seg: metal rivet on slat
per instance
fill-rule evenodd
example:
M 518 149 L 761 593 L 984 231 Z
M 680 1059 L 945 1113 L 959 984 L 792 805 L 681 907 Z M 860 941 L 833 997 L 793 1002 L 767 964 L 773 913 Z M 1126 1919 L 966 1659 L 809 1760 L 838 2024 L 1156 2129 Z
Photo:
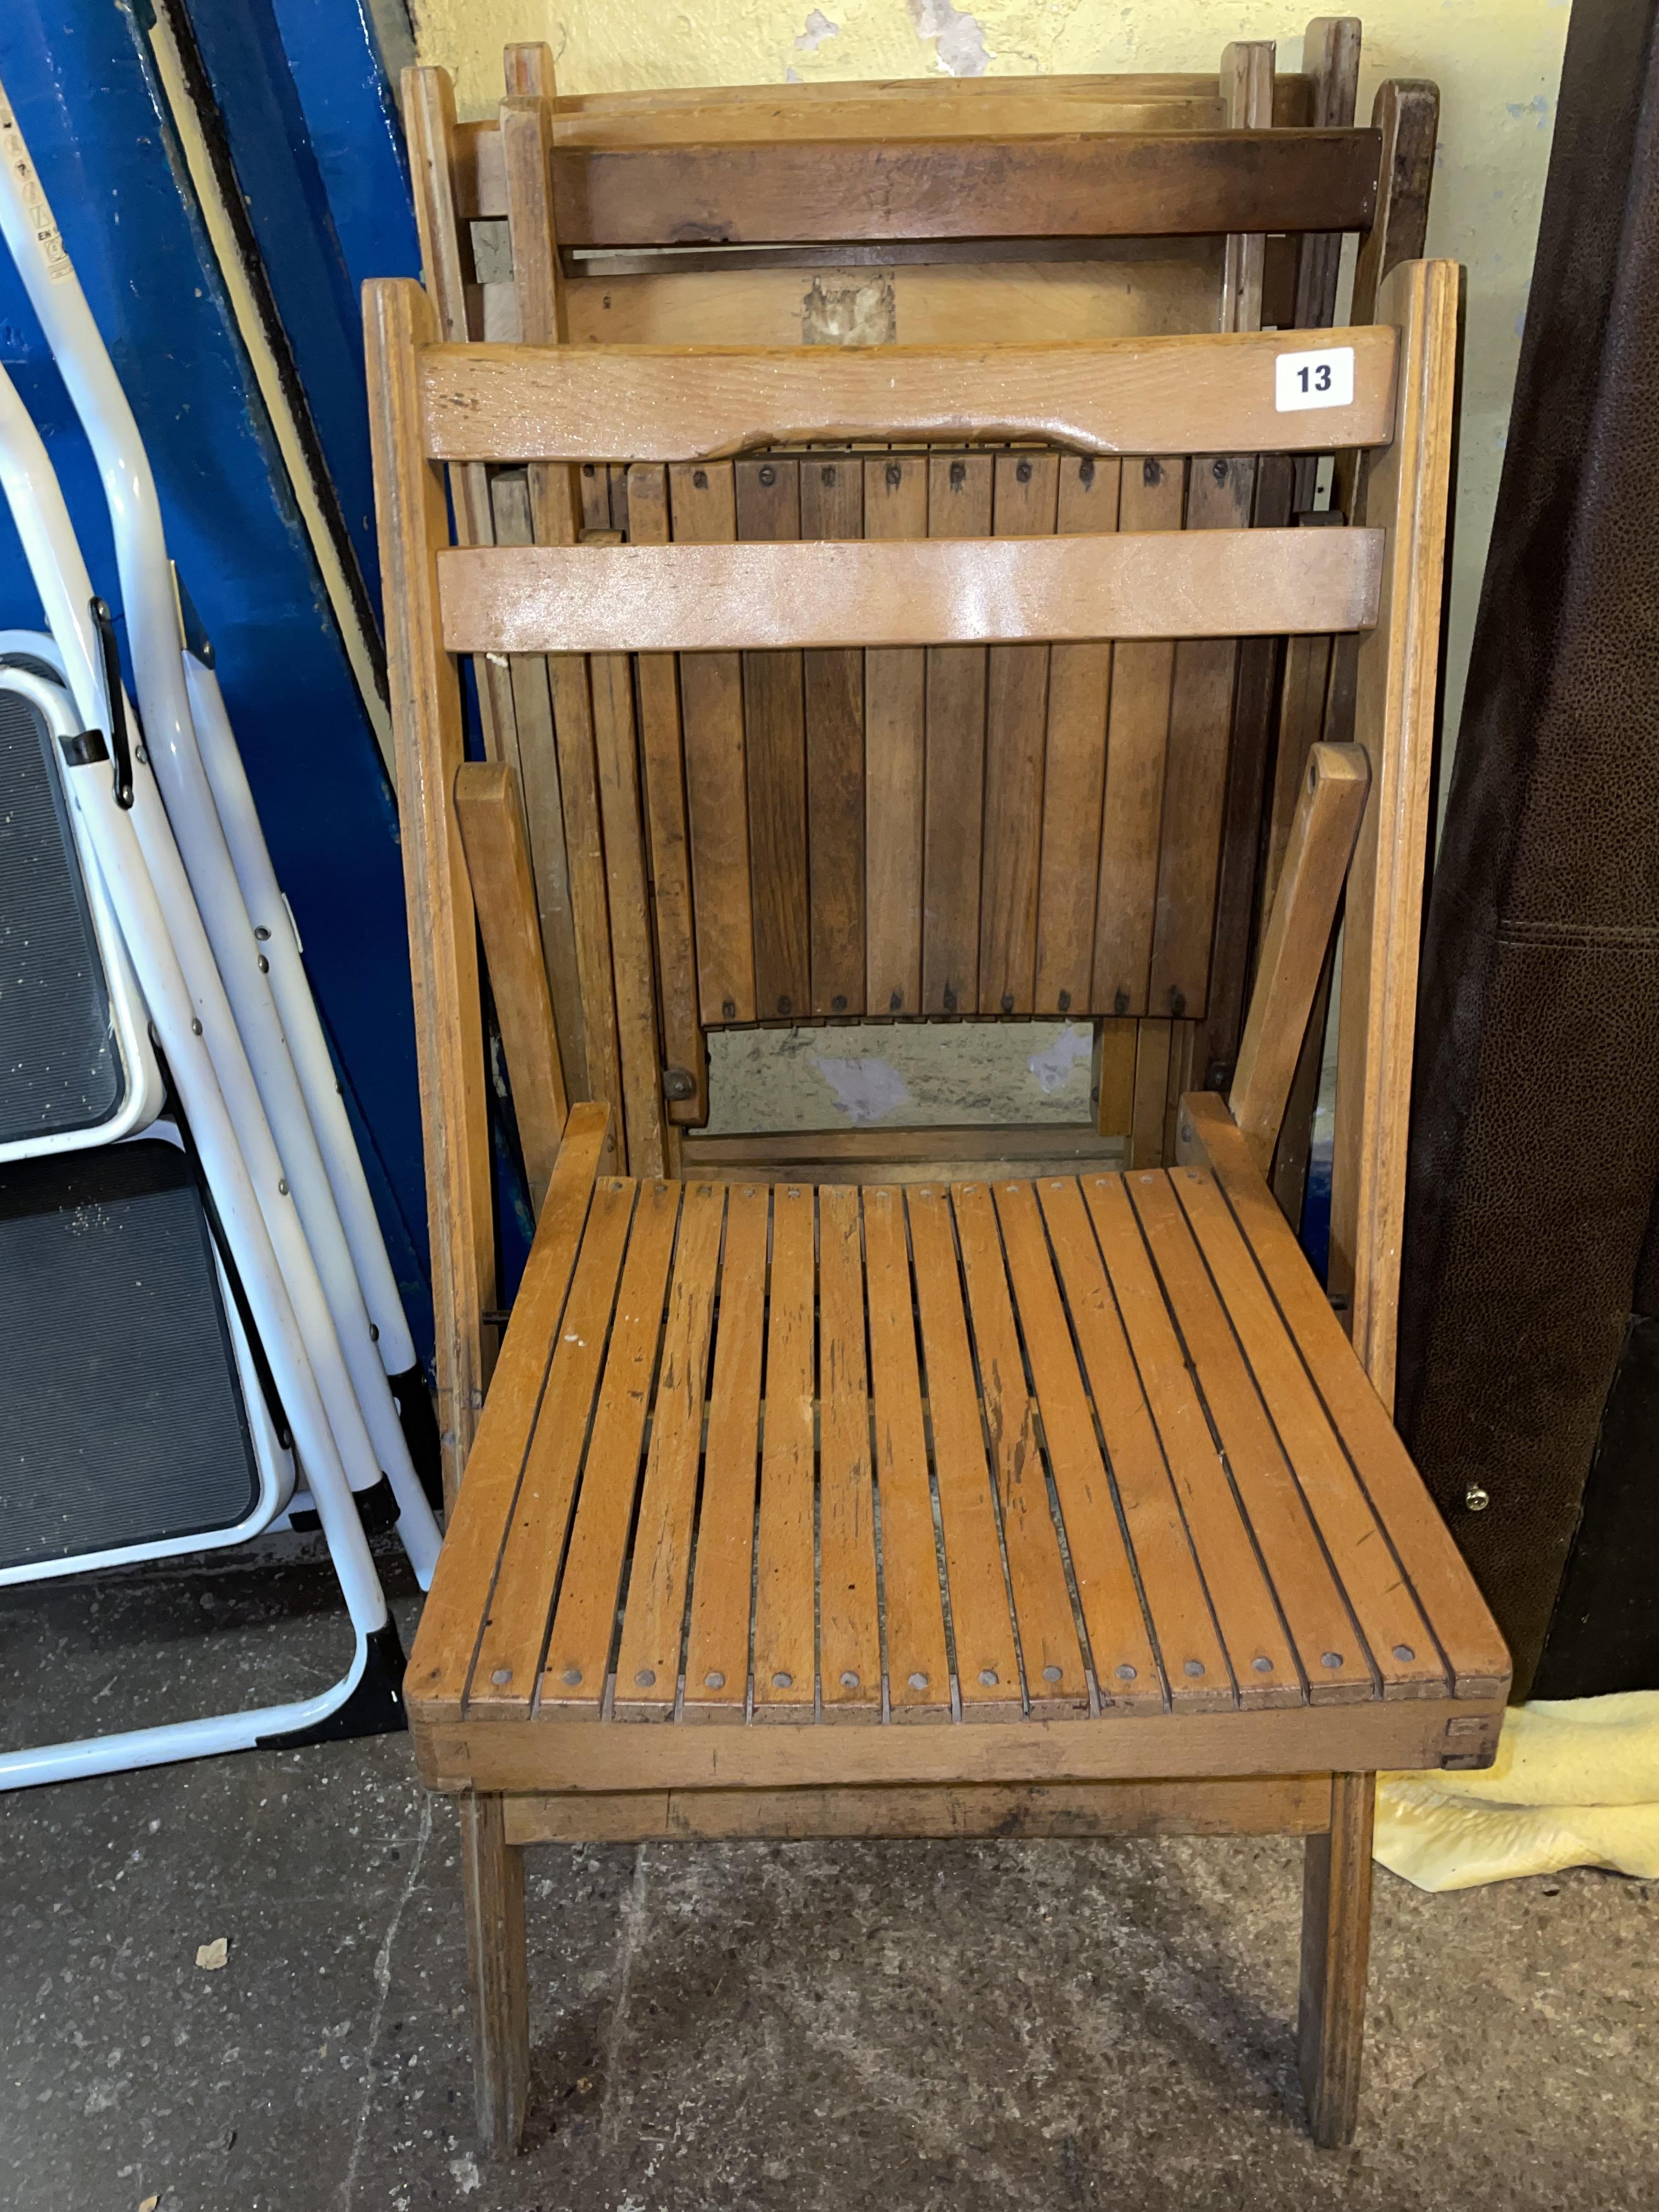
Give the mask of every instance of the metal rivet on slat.
M 793 1676 L 789 1672 L 781 1670 L 774 1674 L 772 1679 L 773 1686 L 781 1689 L 787 1689 L 793 1686 Z
M 978 1679 L 981 1685 L 988 1687 L 998 1686 L 999 1677 L 996 1668 L 988 1667 L 980 1670 Z
M 776 472 L 775 468 L 769 465 L 762 466 L 759 471 L 759 480 L 762 485 L 769 488 L 776 483 Z
M 1414 1648 L 1404 1643 L 1393 1647 L 1393 1655 L 1396 1660 L 1405 1662 L 1412 1662 L 1415 1656 Z
M 705 1676 L 704 1680 L 705 1686 L 714 1690 L 719 1690 L 724 1687 L 726 1679 L 722 1671 L 711 1669 Z
M 1206 1673 L 1204 1663 L 1195 1659 L 1189 1659 L 1184 1662 L 1183 1671 L 1189 1677 L 1200 1677 Z
M 655 1669 L 649 1668 L 643 1668 L 637 1671 L 635 1679 L 636 1686 L 647 1687 L 653 1686 L 656 1680 Z
M 693 476 L 693 483 L 695 488 L 701 490 L 708 488 L 708 476 L 706 471 L 696 470 Z
M 505 1686 L 512 1681 L 513 1670 L 509 1668 L 501 1668 L 495 1670 L 491 1676 L 491 1682 L 497 1686 Z
M 842 1672 L 840 1677 L 840 1683 L 842 1687 L 851 1689 L 860 1686 L 860 1677 L 856 1671 L 847 1670 Z
M 885 470 L 885 482 L 890 489 L 897 489 L 902 480 L 902 471 L 899 464 L 896 462 L 888 464 Z
M 1260 1673 L 1267 1673 L 1273 1670 L 1273 1662 L 1268 1657 L 1263 1656 L 1255 1657 L 1252 1662 L 1253 1669 Z
M 1127 1681 L 1136 1680 L 1138 1670 L 1133 1664 L 1124 1663 L 1118 1666 L 1115 1670 L 1116 1677 L 1120 1680 Z
M 1322 1665 L 1331 1669 L 1340 1668 L 1344 1663 L 1343 1655 L 1339 1652 L 1328 1651 L 1322 1655 Z
M 581 1670 L 575 1667 L 568 1667 L 563 1672 L 562 1679 L 567 1686 L 579 1686 L 582 1679 Z
M 1042 1677 L 1045 1681 L 1054 1684 L 1062 1680 L 1062 1668 L 1057 1665 L 1050 1664 L 1042 1668 Z
M 925 1690 L 928 1686 L 928 1676 L 925 1672 L 916 1671 L 908 1676 L 908 1684 L 911 1688 L 919 1691 Z

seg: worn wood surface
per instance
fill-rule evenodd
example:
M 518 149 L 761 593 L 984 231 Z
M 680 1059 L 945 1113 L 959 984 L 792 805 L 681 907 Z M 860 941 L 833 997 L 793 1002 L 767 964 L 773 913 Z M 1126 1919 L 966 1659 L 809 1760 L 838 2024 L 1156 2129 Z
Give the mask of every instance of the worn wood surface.
M 416 357 L 428 453 L 443 460 L 712 460 L 759 445 L 890 439 L 1037 440 L 1097 453 L 1316 451 L 1382 443 L 1391 433 L 1395 333 L 1387 324 L 1353 330 L 1354 398 L 1350 405 L 1280 414 L 1275 407 L 1273 361 L 1323 342 L 1319 331 L 1139 337 L 1091 343 L 765 349 L 428 344 Z
M 508 2158 L 518 2152 L 528 2108 L 530 2081 L 528 1986 L 525 1938 L 523 1864 L 520 1850 L 506 1839 L 503 1800 L 498 1796 L 468 1792 L 460 1800 L 462 1895 L 473 2011 L 475 2111 L 480 2136 L 492 2155 Z
M 1333 1774 L 1330 1826 L 1327 1833 L 1310 1835 L 1304 1847 L 1304 1877 L 1299 1994 L 1298 2066 L 1315 2142 L 1322 2148 L 1337 2148 L 1352 2141 L 1358 2120 L 1370 1940 L 1375 1774 L 1340 1771 Z
M 1283 1255 L 1261 1250 L 1252 1206 L 1279 1219 L 1260 1177 L 1227 1164 L 1225 1182 L 1203 1169 L 828 1191 L 805 1184 L 732 1184 L 715 1274 L 715 1191 L 599 1176 L 574 1261 L 569 1226 L 586 1184 L 575 1166 L 544 1208 L 532 1300 L 508 1333 L 514 1393 L 469 1483 L 409 1676 L 416 1727 L 589 1719 L 626 1765 L 663 1730 L 613 1729 L 610 1712 L 675 1713 L 672 1731 L 744 1740 L 746 1716 L 856 1737 L 881 1735 L 884 1718 L 976 1737 L 1008 1715 L 1089 1730 L 1103 1721 L 1344 1711 L 1358 1746 L 1395 1705 L 1451 1707 L 1484 1614 L 1470 1582 L 1426 1532 L 1432 1510 L 1339 1330 L 1305 1352 L 1291 1329 Z M 687 1364 L 715 1300 L 719 1310 L 702 1493 L 690 1478 L 698 1390 Z M 853 1569 L 834 1608 L 834 1681 L 825 1683 L 820 1529 Z M 642 1456 L 653 1395 L 666 1389 L 661 1464 Z M 617 1618 L 634 1679 L 605 1680 Z M 703 1228 L 675 1242 L 681 1204 L 696 1203 Z M 868 1375 L 856 1346 L 859 1310 L 867 1316 Z
M 1311 751 L 1262 943 L 1257 976 L 1228 1103 L 1262 1175 L 1271 1164 L 1327 954 L 1370 783 L 1369 763 L 1359 746 L 1321 744 Z
M 1449 262 L 1413 262 L 1399 268 L 1382 288 L 1378 310 L 1403 327 L 1402 362 L 1396 438 L 1368 477 L 1365 510 L 1388 534 L 1388 550 L 1376 622 L 1359 648 L 1354 736 L 1369 757 L 1372 790 L 1349 875 L 1346 908 L 1332 1200 L 1330 1289 L 1350 1296 L 1352 1341 L 1384 1404 L 1392 1407 L 1413 1046 L 1431 781 L 1438 646 L 1453 441 L 1458 272 Z
M 534 1211 L 538 1214 L 558 1153 L 568 1106 L 542 947 L 521 805 L 510 770 L 504 763 L 467 763 L 456 770 L 453 799 L 507 1064 L 520 1144 Z
M 961 637 L 962 644 L 935 644 L 927 655 L 922 875 L 922 1009 L 931 1014 L 967 1013 L 977 1005 L 981 862 L 986 814 L 984 803 L 988 657 L 976 625 L 945 629 L 931 623 L 870 641 L 882 644 L 924 643 L 935 637 Z M 933 540 L 978 539 L 990 535 L 994 463 L 988 454 L 934 455 L 928 462 L 928 535 Z M 883 546 L 878 557 L 901 568 L 939 574 L 961 570 L 996 557 L 988 548 L 967 551 L 953 543 L 948 556 Z
M 946 718 L 984 736 L 983 643 L 1034 640 L 1170 639 L 1364 629 L 1373 621 L 1383 544 L 1376 532 L 1211 529 L 1176 533 L 1122 533 L 1100 541 L 1060 538 L 939 543 L 758 544 L 450 550 L 439 561 L 445 641 L 451 651 L 551 652 L 562 655 L 635 650 L 719 655 L 743 648 L 927 645 L 951 649 L 958 657 L 929 665 L 929 738 Z M 793 745 L 800 729 L 797 681 L 787 714 Z M 933 466 L 970 468 L 971 459 Z
M 450 797 L 465 746 L 457 671 L 441 647 L 434 562 L 450 532 L 443 475 L 422 456 L 413 372 L 416 348 L 434 335 L 434 312 L 417 286 L 372 284 L 364 295 L 378 528 L 386 595 L 388 682 L 393 721 L 433 1261 L 435 1368 L 446 1497 L 453 1497 L 465 1464 L 489 1373 L 483 1314 L 495 1304 L 495 1249 L 475 927 L 465 860 Z
M 507 1836 L 513 1844 L 754 1838 L 785 1840 L 832 1838 L 1089 1837 L 1109 1835 L 1316 1834 L 1328 1823 L 1332 1785 L 1327 1775 L 1224 1780 L 1131 1782 L 1030 1786 L 977 1784 L 951 1787 L 605 1792 L 510 1797 L 504 1801 Z

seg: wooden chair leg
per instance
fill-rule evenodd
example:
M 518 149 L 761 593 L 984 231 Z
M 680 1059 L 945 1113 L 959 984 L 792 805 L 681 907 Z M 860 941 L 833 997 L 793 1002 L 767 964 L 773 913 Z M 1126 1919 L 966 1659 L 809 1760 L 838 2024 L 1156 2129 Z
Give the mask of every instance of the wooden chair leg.
M 462 1870 L 475 2033 L 475 2097 L 477 2127 L 485 2148 L 495 2156 L 512 2156 L 519 2148 L 527 2108 L 529 2084 L 528 1995 L 525 1930 L 522 1850 L 506 1843 L 502 1796 L 469 1793 L 459 1800 L 462 1830 Z
M 1371 1853 L 1375 1791 L 1372 1774 L 1334 1774 L 1330 1832 L 1308 1836 L 1305 1845 L 1298 2045 L 1299 2069 L 1315 2142 L 1322 2148 L 1340 2148 L 1352 2140 L 1357 2120 L 1362 2055 L 1372 1888 Z

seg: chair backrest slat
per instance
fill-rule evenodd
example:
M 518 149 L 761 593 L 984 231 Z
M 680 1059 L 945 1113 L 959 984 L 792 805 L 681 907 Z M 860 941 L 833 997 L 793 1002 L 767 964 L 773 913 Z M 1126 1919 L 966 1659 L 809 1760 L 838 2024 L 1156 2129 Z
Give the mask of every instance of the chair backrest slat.
M 445 646 L 454 653 L 769 653 L 808 649 L 1198 639 L 1359 630 L 1375 620 L 1382 547 L 1380 532 L 1192 530 L 1085 538 L 769 542 L 752 538 L 727 544 L 456 549 L 439 562 Z M 765 746 L 767 720 L 788 720 L 796 751 L 805 744 L 799 667 L 788 675 L 789 699 L 762 696 L 763 672 L 745 673 L 744 696 L 751 750 Z M 975 713 L 982 725 L 988 708 L 981 678 Z
M 761 446 L 803 442 L 1037 441 L 1098 453 L 1321 452 L 1385 443 L 1392 428 L 1396 334 L 1383 325 L 1343 331 L 1340 345 L 1323 331 L 1277 331 L 1001 347 L 833 349 L 433 346 L 419 363 L 428 453 L 446 461 L 697 461 Z M 1302 368 L 1279 369 L 1285 356 L 1307 356 L 1307 389 L 1287 393 L 1281 376 L 1301 386 Z M 1283 406 L 1285 397 L 1318 400 L 1328 386 L 1337 403 Z

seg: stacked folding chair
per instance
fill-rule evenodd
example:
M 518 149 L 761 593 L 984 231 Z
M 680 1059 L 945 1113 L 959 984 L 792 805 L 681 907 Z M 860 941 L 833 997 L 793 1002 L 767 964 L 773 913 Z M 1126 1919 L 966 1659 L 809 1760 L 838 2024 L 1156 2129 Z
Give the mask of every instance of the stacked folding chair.
M 1230 45 L 1217 75 L 1024 79 L 560 96 L 544 46 L 509 46 L 498 117 L 461 124 L 442 70 L 406 71 L 404 100 L 426 284 L 445 342 L 641 345 L 958 344 L 1328 326 L 1336 311 L 1344 239 L 1355 240 L 1350 320 L 1366 323 L 1388 272 L 1422 253 L 1439 100 L 1431 83 L 1384 82 L 1368 130 L 1354 126 L 1361 27 L 1344 17 L 1310 23 L 1298 72 L 1278 74 L 1271 42 Z M 1128 647 L 1092 665 L 1106 722 L 1062 775 L 1051 731 L 987 752 L 982 774 L 1017 799 L 1046 746 L 1046 812 L 987 906 L 1055 915 L 1060 927 L 1029 964 L 987 943 L 971 1006 L 925 972 L 914 942 L 888 959 L 878 925 L 880 882 L 911 880 L 912 847 L 951 830 L 927 818 L 926 770 L 884 783 L 896 748 L 852 746 L 865 787 L 842 791 L 810 727 L 834 717 L 832 656 L 809 656 L 799 705 L 762 696 L 776 655 L 744 655 L 734 706 L 711 700 L 694 665 L 641 664 L 639 801 L 647 816 L 664 975 L 698 973 L 698 992 L 613 986 L 611 837 L 594 735 L 602 687 L 579 657 L 480 656 L 475 670 L 483 746 L 523 828 L 566 1094 L 609 1103 L 618 1172 L 711 1170 L 706 1029 L 724 1024 L 1043 1014 L 1096 1021 L 1096 1132 L 1148 1168 L 1172 1157 L 1177 1099 L 1195 1081 L 1225 1089 L 1237 1057 L 1247 992 L 1313 742 L 1352 732 L 1352 647 L 1321 637 Z M 1154 459 L 1094 471 L 1066 510 L 1048 492 L 1055 457 L 969 449 L 942 434 L 891 454 L 871 496 L 863 454 L 793 447 L 692 471 L 453 467 L 449 490 L 463 544 L 1053 532 L 1315 525 L 1363 518 L 1364 485 L 1345 457 L 1327 495 L 1318 455 Z M 477 1401 L 496 1298 L 493 1221 L 460 1201 L 461 1158 L 434 1115 L 443 1080 L 432 1035 L 442 994 L 468 983 L 416 972 L 443 1421 L 454 1480 L 474 1415 L 447 1395 Z M 722 797 L 705 803 L 651 741 L 647 684 L 678 684 L 686 747 L 724 749 L 732 764 Z M 1299 1213 L 1329 979 L 1316 1002 L 1274 1170 L 1281 1206 Z M 872 889 L 869 939 L 842 947 L 844 975 L 817 992 L 816 887 L 861 877 Z M 738 823 L 775 805 L 801 825 L 798 861 L 781 886 L 750 881 Z M 403 787 L 412 938 L 426 940 L 448 856 L 424 847 L 415 785 Z M 722 881 L 754 922 L 755 955 L 720 989 Z M 547 1113 L 525 1083 L 515 1100 L 532 1194 L 545 1186 Z M 1063 823 L 1098 820 L 1103 803 L 1121 849 L 1065 854 Z M 826 1164 L 799 1143 L 778 1160 L 809 1176 Z M 1049 889 L 1068 879 L 1084 894 L 1068 923 Z
M 11 114 L 0 94 L 0 226 L 92 447 L 108 500 L 138 710 L 126 699 L 112 620 L 89 579 L 44 446 L 10 382 L 0 373 L 0 482 L 46 615 L 50 634 L 0 633 L 0 1305 L 9 1373 L 7 1436 L 0 1470 L 0 1584 L 233 1546 L 275 1526 L 321 1528 L 356 1634 L 351 1666 L 325 1692 L 241 1712 L 186 1719 L 0 1756 L 0 1788 L 101 1772 L 270 1741 L 301 1742 L 398 1723 L 403 1660 L 368 1542 L 375 1528 L 395 1526 L 422 1587 L 437 1556 L 433 1415 L 289 915 L 273 873 L 205 641 L 167 557 L 154 486 L 135 425 Z

